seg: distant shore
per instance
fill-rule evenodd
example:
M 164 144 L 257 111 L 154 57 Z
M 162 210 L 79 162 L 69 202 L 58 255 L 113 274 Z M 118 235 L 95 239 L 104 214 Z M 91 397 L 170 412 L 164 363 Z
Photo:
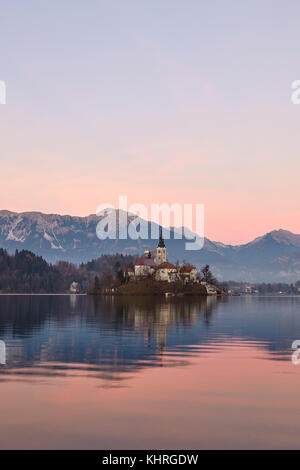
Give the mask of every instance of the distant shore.
M 0 293 L 0 296 L 75 296 L 85 296 L 88 294 L 84 293 Z

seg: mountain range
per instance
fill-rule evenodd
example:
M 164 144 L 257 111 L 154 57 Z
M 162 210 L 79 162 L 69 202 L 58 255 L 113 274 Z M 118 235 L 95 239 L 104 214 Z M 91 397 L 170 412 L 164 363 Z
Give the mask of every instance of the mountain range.
M 27 249 L 41 256 L 49 262 L 54 263 L 60 260 L 66 260 L 77 264 L 97 258 L 104 254 L 122 253 L 127 254 L 142 254 L 146 248 L 153 249 L 157 246 L 157 240 L 108 239 L 104 240 L 99 240 L 96 234 L 96 226 L 103 216 L 92 215 L 85 217 L 79 217 L 66 215 L 46 214 L 38 212 L 30 212 L 18 213 L 2 210 L 0 214 L 0 247 L 4 248 L 11 253 L 18 249 Z M 205 238 L 203 249 L 196 251 L 189 251 L 185 250 L 186 239 L 174 239 L 174 233 L 181 229 L 170 228 L 164 232 L 171 237 L 166 240 L 168 259 L 173 262 L 177 261 L 185 261 L 193 264 L 199 268 L 206 264 L 210 265 L 214 273 L 219 280 L 230 280 L 252 282 L 294 282 L 300 279 L 300 236 L 285 230 L 275 230 L 255 239 L 249 243 L 238 245 L 228 245 Z M 135 215 L 128 215 L 128 223 L 134 219 Z

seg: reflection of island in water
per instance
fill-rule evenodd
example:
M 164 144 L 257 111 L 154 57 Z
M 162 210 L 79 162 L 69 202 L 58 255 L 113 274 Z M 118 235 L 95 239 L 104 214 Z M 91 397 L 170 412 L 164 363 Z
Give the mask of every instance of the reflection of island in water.
M 149 303 L 149 299 L 143 297 L 133 302 L 129 300 L 124 301 L 119 298 L 112 297 L 107 299 L 110 304 L 120 310 L 120 316 L 124 322 L 124 326 L 134 329 L 135 332 L 143 334 L 145 344 L 149 347 L 156 345 L 157 350 L 162 353 L 165 349 L 167 344 L 167 331 L 174 327 L 190 328 L 197 323 L 200 314 L 202 321 L 208 322 L 217 301 L 215 297 L 206 298 L 197 301 L 173 300 L 157 301 Z
M 19 374 L 23 374 L 22 369 L 36 369 L 30 374 L 46 375 L 78 370 L 92 372 L 104 378 L 117 380 L 120 373 L 129 373 L 146 366 L 164 365 L 163 354 L 167 344 L 171 349 L 182 343 L 191 344 L 192 339 L 188 334 L 198 322 L 208 323 L 217 298 L 201 298 L 198 302 L 187 300 L 150 299 L 145 297 L 139 299 L 114 297 L 90 297 L 69 295 L 71 296 L 0 296 L 1 313 L 0 318 L 0 338 L 4 339 L 7 345 L 7 366 L 0 371 L 7 374 L 12 369 L 20 369 Z M 172 361 L 172 365 L 184 364 L 184 354 L 179 360 Z M 167 357 L 164 364 L 169 362 Z
M 173 366 L 186 364 L 191 354 L 199 354 L 222 350 L 222 344 L 236 339 L 253 342 L 271 353 L 270 357 L 274 359 L 282 359 L 290 345 L 290 337 L 294 338 L 295 330 L 300 332 L 298 316 L 291 322 L 284 323 L 284 315 L 295 312 L 295 299 L 286 299 L 284 304 L 279 299 L 237 299 L 206 297 L 197 299 L 187 298 L 156 299 L 158 298 L 91 297 L 69 295 L 71 296 L 0 296 L 0 339 L 5 341 L 7 348 L 7 364 L 0 369 L 1 377 L 12 374 L 38 376 L 81 374 L 91 374 L 99 378 L 117 381 L 142 368 L 156 366 Z

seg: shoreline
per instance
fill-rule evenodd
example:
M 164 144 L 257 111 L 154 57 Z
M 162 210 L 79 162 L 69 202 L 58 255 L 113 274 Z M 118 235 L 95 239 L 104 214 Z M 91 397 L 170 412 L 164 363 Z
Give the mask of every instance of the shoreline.
M 0 293 L 0 296 L 86 296 L 89 294 L 85 293 L 42 293 Z
M 98 294 L 84 293 L 74 294 L 76 293 L 0 293 L 0 297 L 7 296 L 61 296 L 92 297 L 132 297 L 136 296 L 149 297 L 177 298 L 188 297 L 224 297 L 237 298 L 241 297 L 268 298 L 299 298 L 300 300 L 300 295 L 294 294 L 285 294 L 287 295 L 279 294 L 258 294 L 242 294 L 238 296 L 234 296 L 225 294 L 218 294 L 214 295 L 208 294 L 176 294 L 172 295 L 158 294 L 149 294 L 147 293 L 143 294 L 137 293 L 133 294 L 129 293 L 124 294 L 116 293 L 102 293 Z

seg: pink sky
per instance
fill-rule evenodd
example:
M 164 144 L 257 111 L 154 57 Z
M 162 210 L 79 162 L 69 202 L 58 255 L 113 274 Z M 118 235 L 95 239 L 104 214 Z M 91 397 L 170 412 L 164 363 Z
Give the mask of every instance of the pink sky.
M 255 1 L 248 5 L 233 1 L 219 5 L 217 12 L 213 5 L 194 2 L 188 6 L 176 1 L 152 4 L 131 0 L 114 8 L 105 2 L 93 3 L 88 7 L 74 0 L 71 15 L 67 3 L 52 2 L 46 6 L 31 0 L 25 5 L 5 4 L 0 34 L 0 44 L 6 44 L 2 51 L 0 78 L 7 84 L 7 104 L 0 106 L 0 149 L 1 163 L 0 208 L 15 211 L 37 211 L 84 216 L 94 212 L 105 201 L 117 202 L 119 195 L 127 195 L 130 203 L 205 203 L 205 235 L 211 239 L 231 243 L 246 242 L 268 231 L 281 228 L 300 233 L 299 217 L 300 175 L 299 142 L 300 106 L 291 105 L 291 84 L 300 74 L 296 44 L 299 39 L 299 2 L 292 2 L 288 10 L 283 3 L 272 3 L 272 16 L 269 1 Z

